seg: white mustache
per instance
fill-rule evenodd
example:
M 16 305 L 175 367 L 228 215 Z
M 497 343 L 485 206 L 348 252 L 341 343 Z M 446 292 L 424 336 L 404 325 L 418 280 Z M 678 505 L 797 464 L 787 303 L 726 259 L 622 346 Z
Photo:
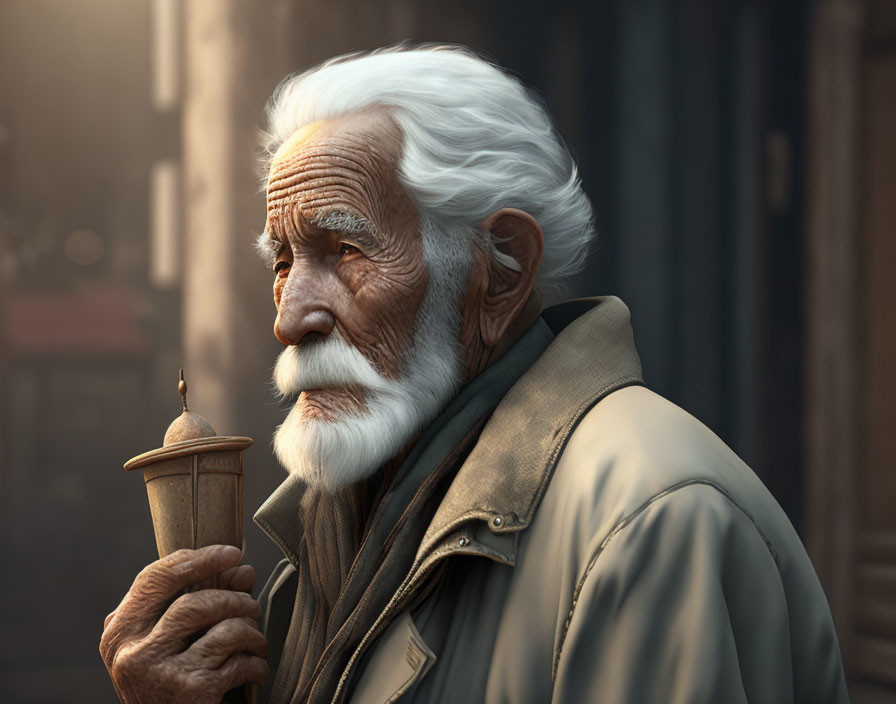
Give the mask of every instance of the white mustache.
M 386 394 L 394 388 L 394 384 L 377 372 L 370 363 L 358 350 L 347 343 L 336 329 L 326 339 L 303 347 L 289 346 L 279 354 L 273 373 L 273 381 L 280 394 L 285 397 L 298 394 L 306 390 L 315 389 L 357 387 Z

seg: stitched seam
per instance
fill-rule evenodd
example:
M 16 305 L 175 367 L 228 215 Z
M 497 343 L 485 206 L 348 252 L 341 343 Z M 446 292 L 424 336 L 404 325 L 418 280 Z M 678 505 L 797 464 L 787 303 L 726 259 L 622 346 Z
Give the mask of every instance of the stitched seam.
M 706 479 L 689 479 L 670 486 L 649 498 L 629 514 L 620 520 L 601 542 L 590 559 L 588 564 L 574 591 L 569 611 L 567 615 L 554 658 L 551 679 L 552 686 L 555 683 L 563 648 L 577 604 L 585 583 L 599 557 L 612 539 L 629 525 L 642 513 L 658 501 L 683 488 L 695 485 L 703 485 L 711 487 L 717 491 L 742 513 L 746 516 L 762 539 L 777 565 L 779 561 L 778 554 L 770 540 L 758 525 L 752 514 L 739 504 L 724 487 L 712 480 Z
M 423 656 L 424 660 L 420 666 L 415 668 L 411 674 L 403 684 L 397 689 L 387 703 L 390 704 L 399 700 L 410 688 L 414 684 L 423 678 L 428 672 L 430 668 L 437 658 L 423 639 L 409 613 L 408 617 L 411 621 L 409 643 L 413 645 L 419 654 Z M 421 642 L 423 647 L 419 646 Z
M 412 672 L 406 680 L 400 684 L 398 688 L 390 697 L 387 701 L 387 704 L 391 704 L 398 701 L 401 697 L 409 688 L 413 684 L 418 672 L 423 668 L 419 668 L 412 671 Z
M 513 563 L 509 562 L 506 556 L 486 546 L 479 542 L 475 543 L 475 545 L 471 543 L 470 547 L 474 549 L 455 548 L 453 554 L 460 555 L 481 556 L 502 564 L 513 566 Z
M 603 386 L 575 411 L 568 421 L 556 433 L 557 443 L 551 446 L 547 460 L 543 462 L 541 476 L 539 483 L 522 516 L 516 516 L 521 521 L 515 525 L 508 525 L 500 530 L 492 530 L 497 534 L 517 532 L 527 529 L 552 477 L 555 466 L 572 433 L 580 420 L 594 406 L 612 393 L 630 386 L 643 385 L 641 377 L 637 375 L 627 375 Z M 445 526 L 426 541 L 430 545 L 435 545 L 447 535 L 466 523 L 478 519 L 487 520 L 496 513 L 494 506 L 476 506 Z
M 544 467 L 541 481 L 527 509 L 523 527 L 527 527 L 551 479 L 557 463 L 573 431 L 583 416 L 594 406 L 607 396 L 614 392 L 633 385 L 639 385 L 643 383 L 638 375 L 628 375 L 617 379 L 601 388 L 579 407 L 567 423 L 561 429 L 559 442 L 555 444 Z
M 272 541 L 276 544 L 287 559 L 295 566 L 298 562 L 298 557 L 294 551 L 288 547 L 285 540 L 284 542 L 268 522 L 260 518 L 254 518 L 253 520 Z

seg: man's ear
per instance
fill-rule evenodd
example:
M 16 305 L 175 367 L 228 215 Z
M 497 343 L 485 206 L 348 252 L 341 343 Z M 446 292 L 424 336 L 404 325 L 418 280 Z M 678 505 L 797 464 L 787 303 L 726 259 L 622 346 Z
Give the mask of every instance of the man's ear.
M 512 258 L 519 265 L 518 269 L 500 261 L 502 257 L 490 259 L 488 263 L 488 284 L 482 299 L 479 313 L 480 333 L 486 346 L 495 346 L 516 318 L 532 294 L 538 269 L 543 256 L 544 242 L 542 229 L 533 216 L 519 209 L 504 208 L 495 212 L 482 223 L 482 227 L 488 231 L 499 252 Z

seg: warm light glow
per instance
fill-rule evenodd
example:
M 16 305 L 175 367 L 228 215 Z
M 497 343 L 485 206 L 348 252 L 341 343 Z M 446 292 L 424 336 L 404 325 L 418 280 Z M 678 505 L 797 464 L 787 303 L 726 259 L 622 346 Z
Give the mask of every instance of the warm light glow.
M 152 51 L 153 71 L 153 105 L 158 112 L 167 112 L 177 107 L 180 95 L 180 66 L 178 42 L 179 38 L 178 34 L 180 6 L 178 0 L 156 0 L 153 4 L 153 47 Z
M 171 159 L 154 163 L 150 176 L 150 222 L 149 273 L 151 282 L 158 288 L 170 288 L 176 285 L 180 276 L 179 255 L 180 206 L 179 201 L 179 164 Z

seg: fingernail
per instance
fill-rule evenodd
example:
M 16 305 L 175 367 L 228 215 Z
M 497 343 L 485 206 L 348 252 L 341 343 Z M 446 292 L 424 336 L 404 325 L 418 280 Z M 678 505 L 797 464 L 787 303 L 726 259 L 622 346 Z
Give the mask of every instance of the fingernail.
M 222 556 L 229 559 L 233 559 L 238 558 L 241 554 L 240 549 L 234 546 L 228 545 L 222 551 Z

